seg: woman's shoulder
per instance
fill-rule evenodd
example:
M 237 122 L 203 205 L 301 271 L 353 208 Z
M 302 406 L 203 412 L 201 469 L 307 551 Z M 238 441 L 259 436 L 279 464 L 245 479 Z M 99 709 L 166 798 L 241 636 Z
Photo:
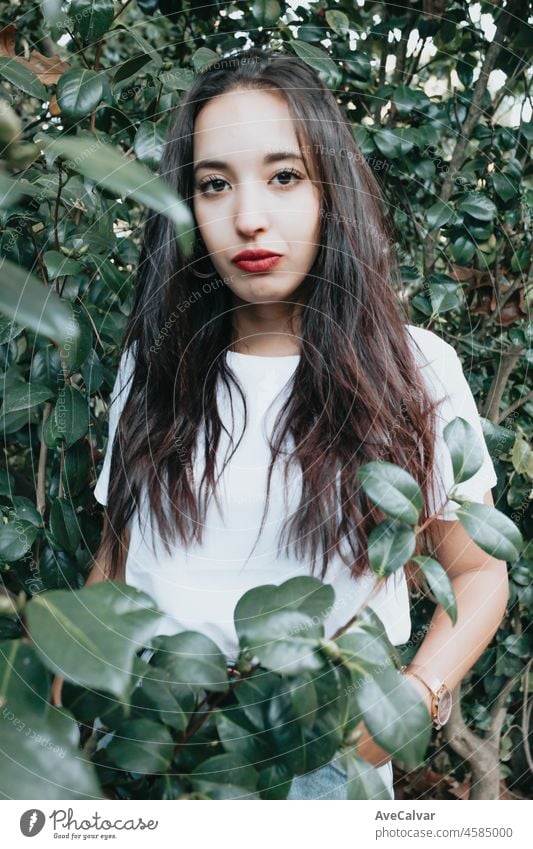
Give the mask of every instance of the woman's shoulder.
M 441 361 L 457 358 L 457 354 L 454 348 L 441 337 L 434 332 L 418 326 L 410 324 L 405 325 L 411 346 L 416 358 L 423 362 L 433 363 L 437 364 Z

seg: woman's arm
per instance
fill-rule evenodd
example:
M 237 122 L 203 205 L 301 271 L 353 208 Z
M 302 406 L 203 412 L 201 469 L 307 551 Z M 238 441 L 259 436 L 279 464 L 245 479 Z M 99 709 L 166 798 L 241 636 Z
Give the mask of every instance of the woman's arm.
M 106 580 L 109 572 L 110 563 L 108 554 L 103 544 L 100 544 L 95 556 L 93 565 L 85 584 L 86 586 Z M 61 705 L 62 689 L 64 679 L 59 676 L 55 676 L 52 683 L 51 694 L 52 704 L 57 705 Z M 130 540 L 130 530 L 126 528 L 124 532 L 124 552 L 123 557 L 124 563 L 127 556 Z M 105 540 L 109 528 L 107 512 L 104 512 L 104 522 L 102 536 Z
M 457 600 L 457 619 L 455 627 L 441 605 L 437 605 L 428 630 L 412 663 L 426 667 L 452 691 L 472 667 L 490 642 L 504 617 L 508 601 L 509 588 L 506 562 L 488 555 L 471 539 L 459 521 L 444 521 L 435 519 L 429 526 L 436 557 L 448 574 Z M 375 766 L 380 766 L 392 757 L 374 741 L 363 722 L 359 726 L 362 732 L 357 753 Z M 429 691 L 413 676 L 408 676 L 409 682 L 423 697 L 429 712 L 431 697 Z M 491 490 L 484 496 L 484 503 L 494 506 Z

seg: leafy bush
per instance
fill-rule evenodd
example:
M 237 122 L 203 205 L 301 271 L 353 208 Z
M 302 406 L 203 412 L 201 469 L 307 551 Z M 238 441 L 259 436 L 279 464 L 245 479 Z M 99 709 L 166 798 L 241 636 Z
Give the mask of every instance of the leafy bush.
M 39 787 L 10 775 L 7 793 L 64 797 L 65 790 L 48 782 L 60 774 L 80 797 L 112 792 L 174 798 L 192 790 L 187 782 L 119 775 L 104 760 L 109 750 L 131 767 L 136 748 L 118 740 L 92 751 L 102 729 L 92 732 L 84 743 L 98 770 L 75 758 L 79 738 L 74 716 L 88 728 L 97 715 L 107 731 L 145 722 L 157 725 L 151 767 L 167 760 L 184 730 L 160 719 L 176 697 L 169 682 L 157 685 L 158 651 L 149 663 L 130 654 L 120 692 L 105 687 L 103 676 L 86 683 L 67 673 L 68 710 L 50 707 L 47 700 L 52 658 L 61 666 L 64 640 L 44 659 L 34 630 L 55 604 L 67 606 L 91 599 L 91 587 L 82 588 L 100 539 L 101 513 L 92 496 L 94 477 L 106 444 L 105 404 L 116 373 L 118 345 L 132 301 L 142 213 L 146 205 L 170 215 L 186 253 L 191 221 L 182 199 L 170 195 L 156 173 L 169 116 L 198 71 L 247 41 L 293 52 L 317 69 L 350 115 L 359 149 L 383 182 L 396 230 L 401 263 L 398 288 L 409 300 L 414 321 L 447 337 L 462 358 L 474 395 L 479 398 L 487 442 L 498 474 L 495 499 L 508 547 L 498 555 L 509 562 L 511 593 L 506 620 L 463 684 L 463 713 L 473 740 L 461 753 L 440 731 L 431 742 L 429 755 L 440 772 L 463 779 L 486 748 L 486 731 L 498 742 L 502 777 L 519 792 L 528 792 L 531 639 L 528 627 L 533 607 L 531 546 L 521 549 L 509 522 L 530 539 L 533 456 L 528 440 L 532 402 L 527 377 L 531 361 L 528 311 L 531 300 L 529 211 L 531 204 L 529 144 L 533 134 L 522 109 L 514 127 L 499 123 L 505 97 L 519 103 L 527 95 L 527 4 L 509 0 L 505 9 L 483 1 L 478 11 L 493 18 L 497 33 L 489 42 L 469 3 L 411 4 L 402 13 L 383 3 L 376 23 L 376 4 L 319 1 L 291 9 L 286 3 L 175 3 L 168 0 L 46 2 L 41 6 L 24 1 L 6 5 L 0 50 L 0 141 L 4 150 L 0 178 L 0 310 L 1 425 L 5 448 L 0 477 L 0 566 L 4 587 L 0 633 L 4 663 L 2 741 L 18 721 L 26 731 L 13 738 L 36 767 Z M 308 694 L 318 687 L 311 669 L 306 684 L 267 665 L 252 674 L 278 689 L 279 703 L 300 703 L 291 686 Z M 453 605 L 434 565 L 423 563 L 431 593 L 413 599 L 414 628 L 424 627 L 437 600 Z M 312 653 L 337 681 L 352 674 L 344 659 L 330 657 L 318 638 Z M 200 731 L 231 758 L 248 757 L 229 751 L 213 716 Z M 463 508 L 463 523 L 471 535 L 488 513 L 482 505 Z M 239 687 L 227 686 L 223 723 L 238 715 Z M 371 497 L 384 494 L 383 468 L 372 468 L 366 481 Z M 127 698 L 157 689 L 157 711 L 146 718 L 152 704 L 131 705 Z M 197 712 L 203 690 L 199 685 L 182 707 L 184 714 Z M 506 75 L 505 86 L 490 93 L 487 80 L 498 71 Z M 300 721 L 314 696 L 306 695 L 297 721 L 311 739 L 313 726 Z M 149 626 L 135 625 L 136 646 L 148 642 Z M 263 792 L 244 767 L 240 774 L 246 789 Z M 155 622 L 158 615 L 144 599 L 145 620 Z M 423 47 L 431 43 L 435 52 L 422 62 Z M 413 50 L 408 39 L 416 29 L 420 41 Z M 403 767 L 411 770 L 416 759 L 404 756 Z M 275 772 L 260 779 L 275 785 Z M 366 793 L 354 781 L 351 793 Z M 391 522 L 410 522 L 391 514 Z

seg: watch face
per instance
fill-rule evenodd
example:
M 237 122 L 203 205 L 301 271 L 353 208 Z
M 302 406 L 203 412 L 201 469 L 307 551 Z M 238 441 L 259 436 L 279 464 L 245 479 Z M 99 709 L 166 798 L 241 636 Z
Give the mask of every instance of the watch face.
M 443 726 L 450 718 L 452 707 L 452 698 L 451 693 L 448 689 L 444 689 L 441 693 L 440 696 L 437 714 L 437 721 Z

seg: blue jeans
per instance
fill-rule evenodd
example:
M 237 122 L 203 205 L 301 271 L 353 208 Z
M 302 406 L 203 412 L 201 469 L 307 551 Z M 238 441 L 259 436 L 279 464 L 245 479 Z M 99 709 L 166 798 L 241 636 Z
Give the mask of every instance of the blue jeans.
M 293 780 L 287 800 L 343 800 L 347 800 L 346 781 L 346 771 L 332 761 L 317 769 L 302 775 L 296 776 Z M 389 792 L 390 798 L 394 800 L 392 763 L 390 761 L 377 768 L 378 772 Z

